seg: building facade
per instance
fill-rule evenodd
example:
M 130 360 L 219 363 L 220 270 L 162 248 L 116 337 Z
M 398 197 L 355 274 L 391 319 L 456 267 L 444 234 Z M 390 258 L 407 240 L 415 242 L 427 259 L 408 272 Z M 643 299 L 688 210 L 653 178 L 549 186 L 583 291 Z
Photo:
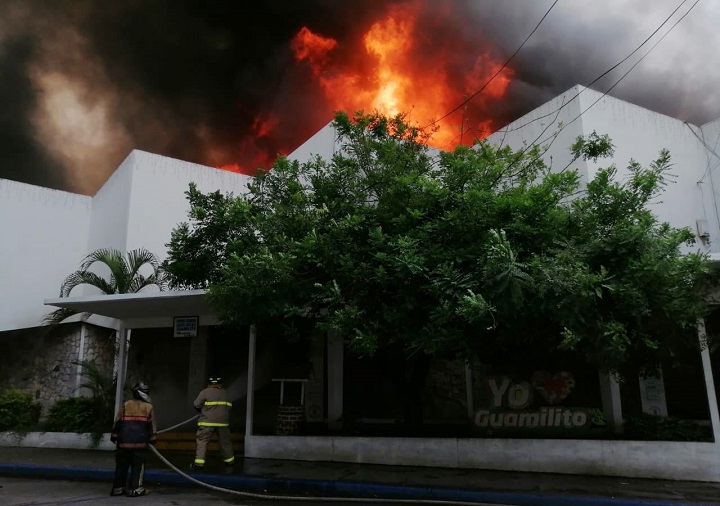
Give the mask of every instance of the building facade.
M 229 386 L 238 401 L 233 413 L 246 432 L 245 451 L 248 457 L 302 459 L 601 474 L 720 481 L 720 442 L 696 443 L 470 438 L 373 438 L 342 435 L 288 436 L 254 433 L 253 428 L 275 401 L 255 399 L 255 391 L 276 378 L 272 339 L 250 337 L 249 350 L 223 358 L 222 337 L 211 314 L 201 317 L 197 340 L 179 340 L 172 335 L 172 314 L 151 311 L 153 292 L 121 298 L 99 318 L 62 324 L 63 329 L 31 351 L 42 359 L 18 361 L 16 351 L 22 339 L 39 341 L 41 319 L 51 310 L 43 301 L 56 298 L 62 280 L 77 268 L 85 255 L 101 247 L 126 251 L 144 247 L 164 259 L 172 229 L 187 218 L 188 204 L 184 194 L 192 181 L 204 192 L 245 193 L 249 177 L 134 150 L 94 196 L 82 196 L 0 179 L 0 229 L 5 240 L 0 243 L 0 356 L 0 391 L 11 387 L 34 393 L 46 408 L 59 398 L 79 394 L 79 371 L 66 363 L 94 356 L 128 371 L 128 382 L 142 378 L 154 385 L 160 426 L 169 426 L 188 417 L 188 403 L 202 385 L 208 369 L 220 363 L 235 370 Z M 582 181 L 591 181 L 600 167 L 614 162 L 621 178 L 631 158 L 646 166 L 666 147 L 672 155 L 674 180 L 652 209 L 660 219 L 676 227 L 689 227 L 700 239 L 692 248 L 709 254 L 711 259 L 720 260 L 720 192 L 716 191 L 720 119 L 698 127 L 577 86 L 488 137 L 489 142 L 519 149 L 528 144 L 542 145 L 543 157 L 552 170 L 578 169 Z M 341 339 L 330 335 L 320 349 L 310 351 L 315 363 L 313 378 L 303 385 L 308 417 L 334 424 L 343 418 L 343 376 L 346 363 Z M 478 407 L 477 382 L 470 369 L 457 374 L 457 363 L 450 371 L 437 373 L 438 400 L 447 386 L 463 401 L 447 408 L 471 418 Z M 610 135 L 616 148 L 613 161 L 573 161 L 569 148 L 576 138 L 593 132 Z M 302 162 L 318 155 L 328 160 L 338 148 L 333 126 L 328 124 L 289 156 Z M 709 349 L 697 361 L 703 371 L 698 380 L 707 399 L 707 422 L 718 441 L 720 426 Z M 607 417 L 622 420 L 620 386 L 606 377 L 600 382 Z M 123 334 L 131 328 L 130 346 L 115 359 L 107 344 L 117 330 Z M 101 304 L 90 287 L 72 293 L 79 305 Z M 28 374 L 32 368 L 49 368 L 56 376 Z M 663 458 L 671 450 L 674 459 Z

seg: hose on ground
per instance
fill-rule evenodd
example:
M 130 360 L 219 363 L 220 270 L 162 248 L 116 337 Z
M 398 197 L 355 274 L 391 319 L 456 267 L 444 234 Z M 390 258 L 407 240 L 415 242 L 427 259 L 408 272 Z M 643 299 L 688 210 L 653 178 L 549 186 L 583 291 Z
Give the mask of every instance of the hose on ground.
M 347 502 L 397 504 L 426 504 L 456 506 L 495 506 L 487 503 L 444 500 L 400 499 L 394 499 L 347 497 L 321 497 L 305 496 L 277 495 L 261 493 L 256 493 L 234 490 L 216 486 L 201 481 L 189 475 L 178 468 L 170 462 L 152 445 L 149 445 L 151 450 L 164 464 L 187 480 L 202 487 L 219 492 L 226 493 L 247 498 L 269 500 L 299 501 L 330 502 Z M 164 433 L 188 423 L 196 419 L 200 415 L 196 415 L 191 418 L 171 427 L 158 431 L 158 433 Z

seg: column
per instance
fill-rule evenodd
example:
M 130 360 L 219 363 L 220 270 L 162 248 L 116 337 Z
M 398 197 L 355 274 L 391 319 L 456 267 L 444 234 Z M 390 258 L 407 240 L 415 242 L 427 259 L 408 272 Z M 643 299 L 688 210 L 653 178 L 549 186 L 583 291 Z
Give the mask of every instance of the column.
M 245 434 L 246 440 L 252 435 L 253 431 L 254 409 L 255 375 L 256 353 L 256 327 L 251 324 L 249 331 L 248 365 L 247 394 L 247 398 Z
M 119 412 L 124 400 L 124 391 L 127 369 L 127 358 L 129 346 L 129 331 L 125 327 L 124 323 L 122 323 L 116 333 L 116 340 L 118 351 L 115 365 L 116 383 L 115 406 L 113 417 Z
M 701 357 L 708 401 L 708 405 L 715 444 L 720 444 L 720 421 L 717 401 L 709 350 L 706 343 L 706 329 L 704 319 L 698 320 L 698 337 L 701 347 Z
M 612 429 L 613 433 L 621 433 L 623 429 L 623 422 L 621 401 L 619 384 L 613 376 L 605 373 L 600 372 L 599 376 L 601 395 L 603 407 L 603 411 L 606 422 Z
M 309 422 L 317 422 L 322 423 L 325 417 L 324 408 L 325 398 L 324 377 L 325 379 L 324 367 L 325 341 L 324 336 L 313 336 L 313 339 L 309 356 L 312 367 L 305 388 L 305 394 L 306 420 Z
M 200 326 L 198 330 L 198 336 L 190 338 L 189 364 L 187 390 L 187 404 L 190 410 L 192 404 L 200 391 L 206 387 L 207 383 L 207 373 L 206 369 L 207 359 L 207 346 L 208 326 Z
M 474 409 L 473 381 L 472 369 L 469 361 L 465 361 L 465 374 L 466 392 L 467 412 L 468 418 L 472 420 L 475 412 Z
M 79 397 L 83 393 L 85 389 L 80 389 L 83 382 L 83 362 L 85 357 L 86 335 L 86 324 L 83 322 L 81 322 L 80 333 L 80 337 L 79 341 L 78 352 L 76 379 L 75 384 L 74 397 Z
M 342 428 L 343 400 L 344 344 L 343 337 L 336 332 L 330 331 L 327 336 L 327 371 L 328 405 L 328 427 L 331 429 L 338 429 Z

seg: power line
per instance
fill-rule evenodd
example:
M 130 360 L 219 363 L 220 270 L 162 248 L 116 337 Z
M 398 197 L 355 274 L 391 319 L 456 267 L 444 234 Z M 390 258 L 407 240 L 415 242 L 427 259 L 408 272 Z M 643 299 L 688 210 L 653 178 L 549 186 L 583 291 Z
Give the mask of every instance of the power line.
M 669 22 L 669 21 L 688 0 L 682 0 L 678 5 L 654 31 L 638 46 L 624 58 L 614 65 L 602 73 L 587 85 L 585 89 L 591 86 L 614 70 L 625 62 L 636 53 L 655 36 L 662 27 Z M 555 110 L 531 120 L 523 124 L 513 128 L 506 128 L 505 133 L 518 130 L 530 124 L 555 114 L 559 110 Z M 583 89 L 558 108 L 561 109 L 568 105 L 584 91 Z M 689 10 L 692 10 L 693 5 Z
M 684 123 L 695 137 L 696 137 L 707 150 L 709 152 L 716 156 L 720 161 L 720 155 L 711 148 L 707 143 L 704 138 L 701 138 L 692 128 L 686 121 Z M 711 173 L 714 168 L 717 168 L 717 165 L 711 169 L 709 161 L 708 163 L 708 167 L 701 178 L 700 182 Z
M 703 197 L 703 203 L 704 201 L 704 196 L 702 192 L 702 188 L 703 180 L 708 176 L 710 176 L 710 188 L 715 197 L 712 198 L 715 212 L 715 216 L 720 225 L 720 209 L 718 209 L 718 193 L 715 188 L 714 181 L 712 177 L 712 173 L 720 164 L 720 162 L 717 162 L 712 166 L 709 154 L 707 156 L 707 167 L 703 175 L 697 183 Z M 720 156 L 709 146 L 705 140 L 704 132 L 701 130 L 702 138 L 698 135 L 688 123 L 684 121 L 684 123 L 694 136 L 698 139 L 708 152 L 714 154 L 720 161 Z M 705 206 L 703 204 L 703 209 L 707 219 L 707 214 L 705 210 Z
M 446 118 L 470 102 L 475 97 L 481 93 L 507 66 L 519 52 L 536 31 L 558 2 L 560 0 L 555 0 L 534 28 L 512 55 L 506 60 L 500 68 L 480 89 L 469 96 L 457 106 L 441 117 L 431 122 L 422 129 L 424 129 L 433 125 Z
M 548 146 L 538 157 L 547 152 L 549 148 L 563 130 L 573 123 L 589 110 L 608 94 L 618 84 L 646 57 L 651 53 L 654 49 L 696 6 L 700 0 L 696 0 L 694 4 L 681 16 L 645 54 L 641 56 L 635 64 L 626 72 L 607 90 L 589 106 L 578 114 L 575 118 L 566 123 L 556 132 L 552 136 L 542 140 L 540 143 L 553 139 Z M 550 122 L 536 138 L 525 148 L 521 151 L 521 155 L 525 153 L 530 147 L 534 146 L 543 135 L 554 122 Z M 579 95 L 579 92 L 573 98 L 552 112 L 557 113 Z M 561 172 L 565 171 L 574 161 L 574 160 L 564 167 Z M 678 8 L 687 1 L 683 0 Z M 668 21 L 663 21 L 663 25 Z M 657 33 L 657 29 L 652 33 Z M 678 10 L 676 9 L 673 14 Z

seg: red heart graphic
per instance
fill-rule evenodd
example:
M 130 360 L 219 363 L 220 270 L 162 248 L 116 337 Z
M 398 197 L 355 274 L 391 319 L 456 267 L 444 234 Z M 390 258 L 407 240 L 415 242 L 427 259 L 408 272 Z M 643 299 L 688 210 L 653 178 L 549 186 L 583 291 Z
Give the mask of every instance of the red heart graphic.
M 572 374 L 566 371 L 559 372 L 553 375 L 547 371 L 537 371 L 532 374 L 531 382 L 534 388 L 538 391 L 545 401 L 553 405 L 558 403 L 565 399 L 572 391 L 575 385 L 575 380 Z

